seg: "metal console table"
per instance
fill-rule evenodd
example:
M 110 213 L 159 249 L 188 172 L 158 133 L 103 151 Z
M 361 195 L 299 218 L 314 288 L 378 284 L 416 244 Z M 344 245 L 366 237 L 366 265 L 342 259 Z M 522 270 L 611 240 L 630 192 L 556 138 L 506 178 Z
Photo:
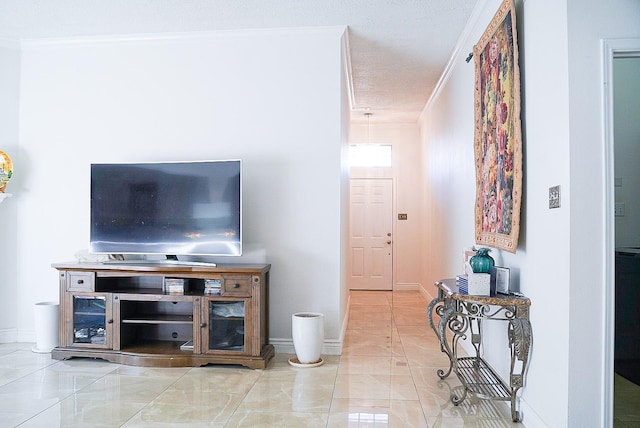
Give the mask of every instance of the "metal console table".
M 523 419 L 519 407 L 518 391 L 524 387 L 527 366 L 531 348 L 532 335 L 529 318 L 530 300 L 522 296 L 480 296 L 461 294 L 454 278 L 434 282 L 439 295 L 429 303 L 427 314 L 430 325 L 440 340 L 441 349 L 449 358 L 450 364 L 448 370 L 438 369 L 437 374 L 441 379 L 445 379 L 454 371 L 463 386 L 463 393 L 451 392 L 451 403 L 458 405 L 470 394 L 485 399 L 510 402 L 513 422 L 519 422 Z M 481 322 L 485 320 L 497 320 L 506 322 L 511 356 L 510 375 L 509 383 L 504 382 L 482 357 L 481 347 L 482 343 Z M 458 357 L 458 345 L 460 340 L 469 337 L 475 352 L 475 356 Z M 433 311 L 441 317 L 436 329 L 433 319 Z

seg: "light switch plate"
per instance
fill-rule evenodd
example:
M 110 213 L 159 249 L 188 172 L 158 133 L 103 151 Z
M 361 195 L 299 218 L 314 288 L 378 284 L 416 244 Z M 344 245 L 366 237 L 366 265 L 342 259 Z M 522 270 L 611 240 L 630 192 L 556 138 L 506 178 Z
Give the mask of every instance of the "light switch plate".
M 559 208 L 560 206 L 560 186 L 558 185 L 559 186 L 554 186 L 549 188 L 549 209 L 555 208 Z

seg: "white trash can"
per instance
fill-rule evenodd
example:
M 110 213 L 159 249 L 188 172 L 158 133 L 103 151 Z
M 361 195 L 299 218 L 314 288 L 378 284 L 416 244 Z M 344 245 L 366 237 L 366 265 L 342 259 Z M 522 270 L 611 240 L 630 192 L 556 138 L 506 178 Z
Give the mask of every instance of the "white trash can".
M 39 302 L 34 305 L 35 325 L 36 344 L 32 349 L 33 352 L 40 353 L 47 353 L 51 352 L 53 348 L 57 347 L 59 342 L 59 304 L 54 302 Z
M 321 357 L 324 341 L 324 315 L 320 313 L 306 312 L 300 312 L 292 315 L 292 337 L 297 359 L 290 359 L 291 365 L 298 365 L 306 367 L 312 367 L 320 365 L 324 362 Z

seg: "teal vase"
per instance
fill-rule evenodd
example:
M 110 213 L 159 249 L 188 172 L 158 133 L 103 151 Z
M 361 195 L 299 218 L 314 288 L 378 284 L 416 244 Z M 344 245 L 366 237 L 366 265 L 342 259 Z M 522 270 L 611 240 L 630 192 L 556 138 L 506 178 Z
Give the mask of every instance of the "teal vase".
M 469 262 L 474 273 L 490 273 L 492 268 L 495 263 L 493 258 L 488 254 L 490 250 L 489 248 L 480 248 L 475 255 L 470 258 Z

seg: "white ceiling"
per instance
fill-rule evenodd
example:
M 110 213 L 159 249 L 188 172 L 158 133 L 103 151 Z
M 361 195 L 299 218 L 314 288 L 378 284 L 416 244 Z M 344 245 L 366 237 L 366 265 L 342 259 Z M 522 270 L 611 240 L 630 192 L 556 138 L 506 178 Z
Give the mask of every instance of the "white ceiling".
M 372 114 L 371 121 L 416 121 L 431 94 L 447 63 L 477 0 L 185 0 L 0 0 L 0 38 L 17 39 L 144 33 L 206 31 L 238 29 L 323 26 L 345 25 L 349 27 L 349 41 L 352 73 L 354 120 L 364 119 L 364 112 L 369 109 Z

